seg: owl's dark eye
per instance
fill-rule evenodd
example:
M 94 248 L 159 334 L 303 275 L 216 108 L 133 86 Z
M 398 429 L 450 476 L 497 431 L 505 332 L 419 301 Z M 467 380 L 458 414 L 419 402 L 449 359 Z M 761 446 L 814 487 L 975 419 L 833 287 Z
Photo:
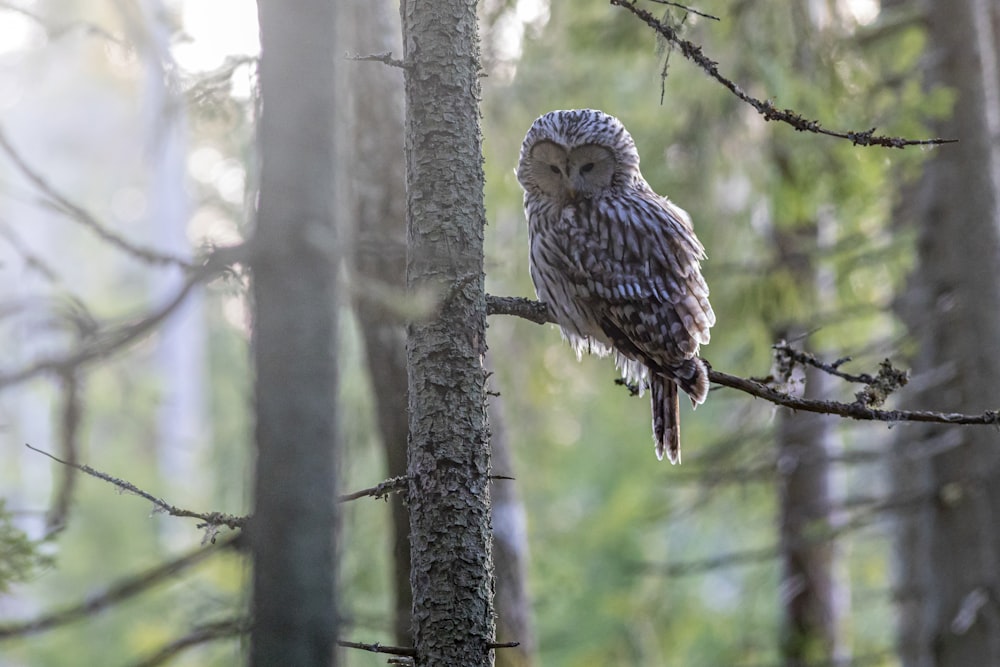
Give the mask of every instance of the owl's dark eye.
M 550 169 L 552 172 L 557 174 L 561 174 L 561 171 L 559 167 L 555 165 L 550 165 Z
M 595 164 L 591 162 L 592 163 L 587 163 L 580 167 L 580 174 L 588 173 L 593 170 Z

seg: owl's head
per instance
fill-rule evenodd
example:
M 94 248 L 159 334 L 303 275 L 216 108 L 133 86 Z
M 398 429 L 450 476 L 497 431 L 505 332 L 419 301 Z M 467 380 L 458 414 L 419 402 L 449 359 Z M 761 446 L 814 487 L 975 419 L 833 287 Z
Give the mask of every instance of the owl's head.
M 522 145 L 516 177 L 528 194 L 547 196 L 563 201 L 592 197 L 614 187 L 623 187 L 632 182 L 639 173 L 639 158 L 633 139 L 618 119 L 599 110 L 582 109 L 552 111 L 536 119 L 527 134 Z

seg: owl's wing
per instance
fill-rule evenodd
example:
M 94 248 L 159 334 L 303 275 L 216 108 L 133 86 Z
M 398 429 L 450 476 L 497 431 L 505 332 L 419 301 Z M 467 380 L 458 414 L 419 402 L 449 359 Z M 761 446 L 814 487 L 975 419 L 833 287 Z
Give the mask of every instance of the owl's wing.
M 708 299 L 709 290 L 700 270 L 700 262 L 705 256 L 704 248 L 694 234 L 690 219 L 683 210 L 649 190 L 638 189 L 623 196 L 598 198 L 590 202 L 590 209 L 577 212 L 588 222 L 580 225 L 570 245 L 590 294 L 603 313 L 605 330 L 622 353 L 645 363 L 663 366 L 676 366 L 696 355 L 699 345 L 708 343 L 715 316 Z

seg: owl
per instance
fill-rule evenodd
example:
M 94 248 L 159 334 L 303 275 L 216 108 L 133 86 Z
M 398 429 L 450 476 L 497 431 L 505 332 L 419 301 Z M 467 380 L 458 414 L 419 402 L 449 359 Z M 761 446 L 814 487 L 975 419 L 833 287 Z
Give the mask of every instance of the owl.
M 524 204 L 529 230 L 530 273 L 539 299 L 545 303 L 579 358 L 583 352 L 613 356 L 626 381 L 651 394 L 653 436 L 658 460 L 665 454 L 672 463 L 680 463 L 678 386 L 689 396 L 694 407 L 706 401 L 709 385 L 707 363 L 698 356 L 700 345 L 707 344 L 716 318 L 708 299 L 709 290 L 699 267 L 706 254 L 685 211 L 652 190 L 639 171 L 639 156 L 631 135 L 617 118 L 596 109 L 551 111 L 535 120 L 521 146 L 517 177 L 525 192 Z

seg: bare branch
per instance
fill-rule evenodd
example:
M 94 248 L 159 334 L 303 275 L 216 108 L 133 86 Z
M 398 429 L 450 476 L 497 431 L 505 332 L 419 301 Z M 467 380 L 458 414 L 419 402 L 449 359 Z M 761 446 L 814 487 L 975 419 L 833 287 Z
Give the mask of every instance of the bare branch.
M 735 389 L 778 405 L 793 409 L 866 421 L 878 421 L 890 423 L 913 422 L 971 425 L 990 425 L 1000 428 L 1000 412 L 992 409 L 979 414 L 948 413 L 935 411 L 883 410 L 872 408 L 863 400 L 847 403 L 800 398 L 774 389 L 760 380 L 739 377 L 712 369 L 708 372 L 710 381 L 723 386 Z M 516 316 L 540 324 L 555 322 L 544 303 L 518 297 L 498 297 L 487 294 L 487 312 L 491 315 L 503 314 Z
M 191 567 L 222 550 L 235 547 L 241 535 L 235 534 L 210 547 L 201 547 L 172 560 L 150 569 L 117 581 L 102 592 L 88 597 L 83 601 L 28 621 L 17 622 L 0 625 L 0 640 L 19 638 L 45 631 L 90 617 L 120 602 L 133 597 L 161 583 L 172 580 L 177 574 Z
M 124 238 L 109 229 L 85 209 L 71 201 L 47 181 L 39 172 L 29 165 L 26 159 L 15 149 L 2 129 L 0 129 L 0 146 L 21 172 L 48 200 L 56 210 L 89 229 L 102 240 L 136 258 L 149 264 L 162 265 L 173 265 L 188 269 L 191 268 L 191 263 L 181 258 L 139 246 Z
M 166 644 L 149 656 L 131 664 L 130 667 L 155 667 L 165 663 L 187 649 L 205 643 L 247 634 L 251 627 L 251 621 L 247 618 L 237 617 L 199 625 L 193 628 L 189 633 Z
M 340 495 L 337 502 L 345 502 L 368 496 L 376 498 L 386 498 L 390 493 L 404 490 L 408 482 L 408 477 L 404 475 L 385 480 L 374 486 L 351 493 Z
M 632 0 L 610 0 L 610 4 L 627 9 L 644 22 L 670 43 L 678 47 L 683 56 L 697 65 L 711 77 L 720 83 L 739 99 L 753 107 L 766 120 L 784 122 L 799 131 L 805 131 L 849 140 L 855 145 L 900 148 L 913 145 L 937 145 L 958 142 L 954 139 L 943 139 L 939 138 L 915 140 L 874 134 L 876 127 L 863 131 L 835 131 L 824 128 L 818 121 L 806 119 L 792 109 L 778 109 L 769 101 L 760 100 L 750 95 L 739 86 L 719 72 L 718 63 L 705 56 L 701 47 L 680 37 L 674 28 L 661 21 L 649 12 L 636 6 Z
M 246 525 L 248 518 L 217 512 L 197 512 L 177 507 L 170 504 L 137 487 L 128 481 L 120 479 L 86 465 L 68 461 L 62 459 L 26 443 L 26 447 L 52 459 L 57 462 L 70 467 L 107 482 L 113 485 L 122 491 L 137 495 L 154 504 L 158 510 L 172 516 L 202 519 L 203 523 L 198 525 L 197 528 L 214 528 L 225 526 L 235 530 L 242 528 Z M 213 535 L 210 540 L 214 543 L 215 539 Z
M 703 12 L 681 4 L 667 0 L 650 0 L 653 2 L 660 4 L 676 7 L 686 12 L 717 21 L 722 21 L 719 17 Z
M 1000 425 L 1000 414 L 996 411 L 987 411 L 976 415 L 930 411 L 894 410 L 883 410 L 870 408 L 859 402 L 853 403 L 846 403 L 799 398 L 776 390 L 756 380 L 742 378 L 711 369 L 709 373 L 710 381 L 720 385 L 740 390 L 751 395 L 791 409 L 824 414 L 836 415 L 858 420 L 879 421 L 891 423 L 904 422 L 917 422 L 972 425 Z
M 78 348 L 60 357 L 39 360 L 21 369 L 0 374 L 0 389 L 32 379 L 37 376 L 48 373 L 62 374 L 117 352 L 150 333 L 180 306 L 194 287 L 212 278 L 229 268 L 232 264 L 245 261 L 248 247 L 243 245 L 215 249 L 202 264 L 189 272 L 187 279 L 175 295 L 164 305 L 136 321 L 96 334 L 80 344 Z
M 405 61 L 393 58 L 390 50 L 379 54 L 359 55 L 345 55 L 346 60 L 359 61 L 380 62 L 391 67 L 402 69 L 407 69 Z

